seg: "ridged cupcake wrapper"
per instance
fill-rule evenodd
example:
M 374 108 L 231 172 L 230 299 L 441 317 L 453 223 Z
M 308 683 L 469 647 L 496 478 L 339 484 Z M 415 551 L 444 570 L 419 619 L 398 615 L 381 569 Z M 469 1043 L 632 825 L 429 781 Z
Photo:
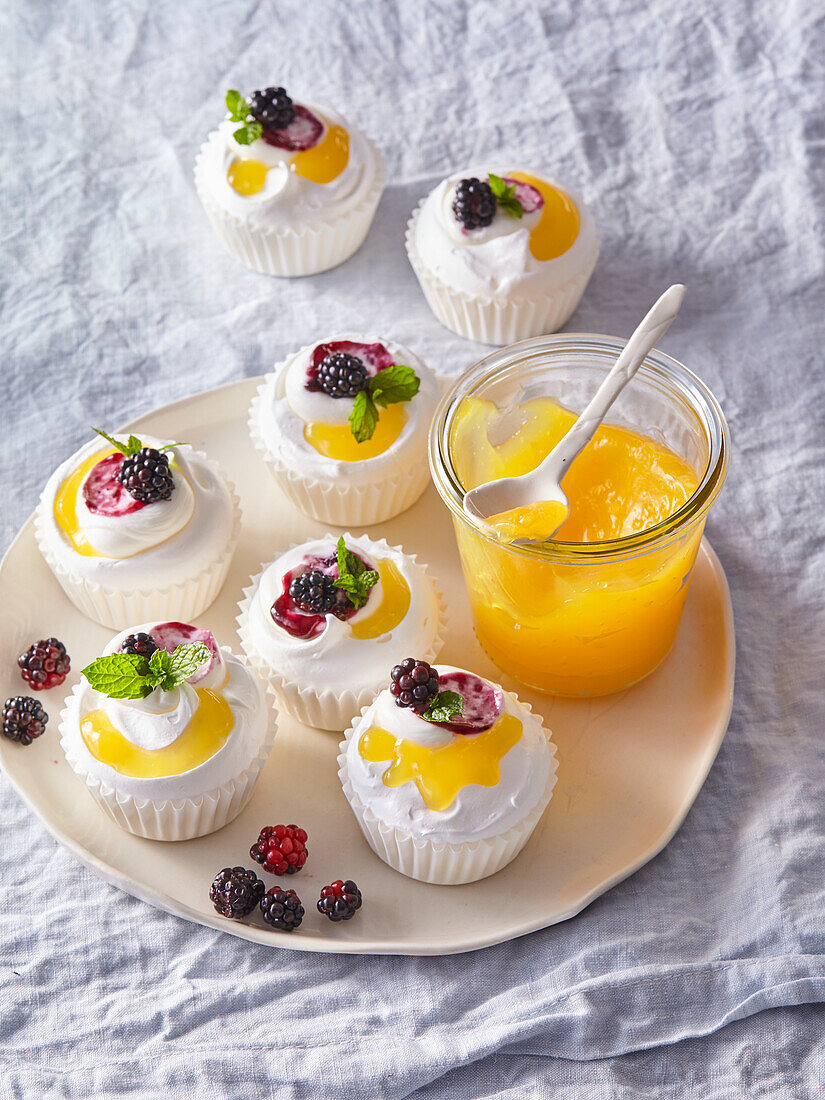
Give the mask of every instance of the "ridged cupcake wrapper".
M 264 382 L 253 399 L 249 414 L 249 432 L 254 445 L 264 458 L 281 490 L 299 511 L 320 522 L 341 526 L 367 527 L 387 520 L 407 510 L 419 499 L 429 484 L 430 476 L 426 455 L 422 455 L 420 463 L 407 468 L 401 473 L 379 477 L 373 483 L 360 485 L 347 483 L 338 480 L 325 480 L 301 474 L 288 467 L 269 449 L 260 432 L 259 419 L 259 406 L 268 383 Z
M 35 535 L 41 554 L 73 605 L 87 617 L 117 632 L 140 622 L 170 620 L 190 622 L 207 610 L 218 596 L 225 582 L 240 534 L 241 526 L 240 503 L 233 486 L 213 462 L 197 451 L 220 474 L 232 495 L 233 521 L 229 541 L 219 558 L 212 564 L 181 583 L 164 588 L 130 589 L 110 589 L 68 571 L 55 557 L 48 544 L 44 521 L 45 502 L 40 501 L 35 514 Z
M 555 787 L 558 764 L 554 742 L 547 740 L 551 755 L 551 768 L 546 787 L 539 800 L 520 823 L 491 838 L 461 843 L 441 843 L 425 838 L 418 838 L 405 831 L 382 822 L 361 800 L 352 787 L 348 772 L 347 747 L 368 707 L 364 707 L 359 718 L 348 729 L 338 758 L 339 776 L 344 792 L 364 836 L 374 853 L 396 871 L 416 880 L 439 885 L 458 885 L 473 882 L 493 875 L 513 860 L 524 848 L 547 807 Z M 520 702 L 522 709 L 532 711 L 528 704 Z M 511 700 L 518 701 L 513 693 L 506 693 Z
M 376 159 L 377 167 L 375 179 L 366 196 L 353 208 L 333 220 L 319 222 L 296 229 L 281 227 L 267 229 L 248 225 L 241 219 L 223 210 L 211 197 L 205 177 L 208 142 L 203 144 L 195 163 L 194 179 L 197 192 L 215 231 L 226 251 L 253 271 L 271 276 L 290 277 L 316 274 L 341 264 L 356 252 L 366 237 L 385 186 L 386 173 L 383 159 L 373 144 L 365 138 Z
M 506 345 L 535 336 L 554 332 L 566 323 L 578 305 L 597 261 L 599 253 L 599 235 L 597 230 L 594 244 L 579 272 L 550 293 L 543 292 L 532 298 L 517 299 L 505 298 L 499 299 L 467 293 L 450 287 L 428 269 L 415 246 L 414 227 L 423 205 L 423 199 L 408 222 L 406 237 L 407 254 L 425 297 L 436 318 L 450 330 L 466 338 L 492 345 Z
M 61 713 L 59 722 L 60 742 L 68 763 L 83 782 L 93 799 L 116 824 L 127 831 L 147 839 L 163 841 L 179 841 L 192 839 L 214 832 L 232 821 L 247 805 L 259 776 L 270 754 L 277 731 L 277 710 L 273 710 L 267 734 L 254 758 L 235 777 L 197 797 L 171 800 L 147 800 L 119 792 L 90 774 L 85 762 L 68 741 L 68 730 L 79 721 L 79 699 L 82 683 L 77 685 Z
M 251 602 L 258 588 L 261 576 L 268 566 L 264 565 L 257 575 L 251 577 L 249 586 L 244 588 L 237 618 L 239 640 L 248 662 L 283 709 L 302 724 L 336 732 L 344 730 L 357 714 L 370 703 L 385 683 L 388 673 L 383 675 L 379 680 L 356 691 L 349 689 L 336 693 L 330 690 L 319 691 L 286 678 L 270 666 L 255 647 L 250 635 L 248 620 Z M 434 588 L 438 605 L 438 620 L 433 641 L 420 658 L 432 663 L 441 650 L 446 626 L 446 607 L 441 591 L 423 563 L 418 563 L 415 555 L 406 553 L 401 547 L 391 547 L 384 539 L 374 540 L 379 548 L 402 553 L 424 571 Z M 328 533 L 325 537 L 337 542 L 335 536 Z M 300 543 L 293 543 L 290 550 Z

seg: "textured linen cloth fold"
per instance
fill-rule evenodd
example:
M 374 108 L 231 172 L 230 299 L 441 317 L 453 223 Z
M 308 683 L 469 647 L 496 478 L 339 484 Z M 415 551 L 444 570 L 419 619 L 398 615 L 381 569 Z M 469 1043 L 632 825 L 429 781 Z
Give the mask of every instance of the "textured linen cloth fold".
M 547 167 L 586 196 L 603 231 L 602 257 L 569 330 L 626 335 L 669 282 L 686 282 L 689 296 L 663 347 L 700 375 L 722 401 L 735 442 L 730 478 L 708 529 L 732 585 L 738 641 L 737 686 L 730 730 L 708 779 L 679 834 L 659 857 L 570 922 L 485 951 L 440 959 L 317 956 L 258 946 L 173 918 L 107 886 L 61 850 L 1 779 L 3 905 L 0 909 L 0 1091 L 5 1096 L 342 1096 L 356 1089 L 365 1097 L 575 1095 L 600 1096 L 815 1096 L 823 1094 L 825 730 L 825 461 L 823 163 L 825 14 L 809 0 L 659 0 L 372 3 L 133 0 L 16 4 L 0 4 L 5 101 L 0 152 L 3 232 L 0 547 L 7 546 L 57 462 L 87 438 L 90 423 L 115 424 L 190 393 L 264 371 L 291 350 L 338 329 L 385 332 L 449 375 L 462 371 L 486 350 L 448 334 L 430 315 L 403 252 L 405 221 L 422 195 L 449 171 L 490 158 Z M 222 253 L 193 191 L 192 166 L 199 145 L 221 116 L 224 91 L 273 83 L 341 110 L 382 146 L 389 185 L 364 248 L 343 267 L 311 279 L 278 282 L 248 272 Z

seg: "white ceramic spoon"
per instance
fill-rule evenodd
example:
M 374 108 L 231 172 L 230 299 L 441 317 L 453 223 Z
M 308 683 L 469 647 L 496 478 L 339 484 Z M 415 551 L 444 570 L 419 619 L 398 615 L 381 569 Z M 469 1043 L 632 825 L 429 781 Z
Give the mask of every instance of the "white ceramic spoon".
M 569 510 L 569 503 L 560 483 L 573 462 L 593 436 L 616 399 L 635 374 L 647 355 L 675 319 L 684 298 L 685 286 L 675 283 L 660 297 L 634 332 L 596 393 L 574 424 L 538 467 L 522 476 L 498 479 L 478 486 L 466 493 L 463 499 L 463 508 L 471 518 L 487 521 L 490 517 L 539 502 L 555 502 L 562 506 L 552 513 L 556 525 L 539 538 L 517 539 L 518 542 L 547 541 L 561 527 Z

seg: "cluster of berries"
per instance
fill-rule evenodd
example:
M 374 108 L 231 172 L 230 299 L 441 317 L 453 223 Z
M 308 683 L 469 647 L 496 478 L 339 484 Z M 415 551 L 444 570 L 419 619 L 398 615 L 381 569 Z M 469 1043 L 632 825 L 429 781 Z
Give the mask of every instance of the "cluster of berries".
M 16 659 L 22 679 L 35 691 L 47 690 L 63 683 L 71 667 L 70 658 L 63 643 L 54 637 L 35 642 Z M 21 695 L 8 698 L 3 706 L 1 724 L 2 732 L 5 737 L 24 746 L 28 746 L 43 733 L 48 722 L 48 713 L 34 697 Z

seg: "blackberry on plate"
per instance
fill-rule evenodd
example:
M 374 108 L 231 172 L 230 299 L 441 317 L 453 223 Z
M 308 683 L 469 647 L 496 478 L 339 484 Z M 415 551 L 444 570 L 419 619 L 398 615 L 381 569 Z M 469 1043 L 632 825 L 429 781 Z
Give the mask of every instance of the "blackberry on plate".
M 42 706 L 36 699 L 26 696 L 17 696 L 6 700 L 2 713 L 2 733 L 8 738 L 25 746 L 29 745 L 44 732 L 48 719 L 48 715 Z
M 490 184 L 473 177 L 460 181 L 456 188 L 452 209 L 458 221 L 465 229 L 470 230 L 488 226 L 492 223 L 496 210 L 496 200 Z
M 333 352 L 326 356 L 317 367 L 317 383 L 325 393 L 334 398 L 353 397 L 367 388 L 368 378 L 367 371 L 362 360 L 356 356 L 342 352 Z
M 151 636 L 143 631 L 127 636 L 120 645 L 120 652 L 125 654 L 140 655 L 149 657 L 159 648 Z
M 120 482 L 135 499 L 145 504 L 168 500 L 171 496 L 174 489 L 174 483 L 170 469 L 168 454 L 151 447 L 142 447 L 139 452 L 125 457 L 118 476 Z
M 254 118 L 263 125 L 272 129 L 279 130 L 286 129 L 295 118 L 295 109 L 291 99 L 283 87 L 268 87 L 262 91 L 257 89 L 251 98 L 250 105 L 250 110 Z
M 262 828 L 257 840 L 250 850 L 251 858 L 263 865 L 264 869 L 273 874 L 280 875 L 297 873 L 304 865 L 309 854 L 306 845 L 307 835 L 306 831 L 293 824 Z
M 223 868 L 215 878 L 210 889 L 210 898 L 219 914 L 228 918 L 240 919 L 250 914 L 265 893 L 265 885 L 253 871 L 238 866 L 233 868 Z
M 56 638 L 52 637 L 32 644 L 16 661 L 21 670 L 21 677 L 35 690 L 48 689 L 63 683 L 70 668 L 70 661 L 65 645 Z
M 334 578 L 323 573 L 319 570 L 313 569 L 294 578 L 291 582 L 289 588 L 289 595 L 297 607 L 303 611 L 320 615 L 330 612 L 336 605 L 339 591 L 334 584 Z
M 418 711 L 426 710 L 430 702 L 439 692 L 438 673 L 426 662 L 409 657 L 392 669 L 390 690 L 398 707 L 411 707 Z
M 322 889 L 317 905 L 318 912 L 335 922 L 351 919 L 362 904 L 362 894 L 353 880 L 337 880 Z
M 276 886 L 270 889 L 259 901 L 262 919 L 276 930 L 290 932 L 294 930 L 301 924 L 305 911 L 298 896 L 294 890 L 290 889 L 286 890 Z

